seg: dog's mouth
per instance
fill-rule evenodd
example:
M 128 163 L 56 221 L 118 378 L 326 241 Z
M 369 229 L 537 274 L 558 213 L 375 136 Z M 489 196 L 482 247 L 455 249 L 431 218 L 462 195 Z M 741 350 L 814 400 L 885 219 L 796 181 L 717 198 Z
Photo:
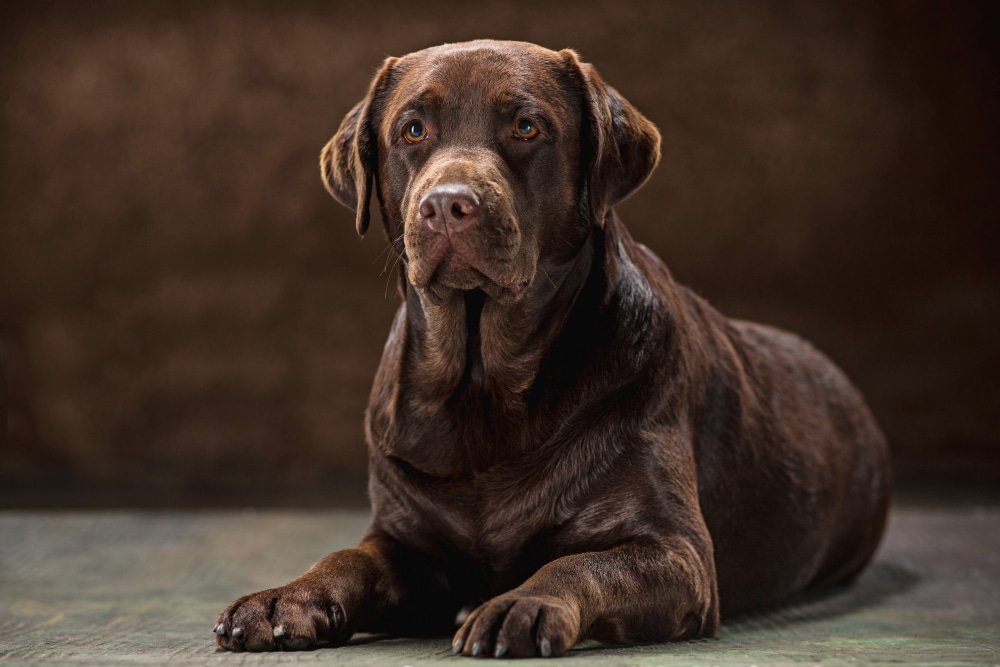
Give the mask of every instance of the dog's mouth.
M 447 242 L 429 247 L 423 246 L 419 257 L 411 258 L 409 275 L 412 283 L 433 303 L 441 305 L 460 295 L 478 291 L 495 300 L 502 302 L 512 302 L 520 299 L 530 283 L 530 278 L 524 278 L 511 271 L 512 260 L 491 262 L 480 260 L 470 260 L 463 251 Z
M 512 302 L 518 300 L 522 295 L 529 282 L 525 279 L 504 281 L 492 276 L 488 272 L 472 264 L 456 252 L 452 252 L 441 261 L 426 286 L 425 292 L 430 300 L 437 305 L 443 304 L 458 295 L 467 296 L 471 294 L 480 294 L 501 302 Z

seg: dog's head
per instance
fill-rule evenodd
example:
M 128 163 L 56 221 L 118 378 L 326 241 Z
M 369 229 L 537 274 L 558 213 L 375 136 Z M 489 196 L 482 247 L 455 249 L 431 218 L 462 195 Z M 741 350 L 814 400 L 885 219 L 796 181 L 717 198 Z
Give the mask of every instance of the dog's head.
M 365 98 L 351 110 L 321 154 L 321 175 L 332 196 L 356 212 L 357 231 L 364 235 L 369 223 L 372 194 L 376 197 L 391 240 L 403 238 L 407 280 L 430 299 L 441 302 L 455 291 L 479 289 L 500 300 L 518 299 L 534 283 L 539 266 L 555 271 L 578 254 L 593 226 L 603 224 L 608 209 L 641 186 L 658 162 L 660 137 L 655 127 L 570 50 L 554 52 L 529 43 L 482 41 L 439 46 L 385 61 Z

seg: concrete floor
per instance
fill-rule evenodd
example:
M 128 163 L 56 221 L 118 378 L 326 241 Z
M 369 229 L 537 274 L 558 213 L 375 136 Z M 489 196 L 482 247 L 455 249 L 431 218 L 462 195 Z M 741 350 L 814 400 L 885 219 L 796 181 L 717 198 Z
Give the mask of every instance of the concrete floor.
M 348 646 L 301 653 L 247 654 L 216 653 L 210 631 L 217 612 L 236 596 L 291 579 L 328 551 L 353 545 L 368 522 L 365 512 L 0 512 L 0 663 L 123 663 L 230 664 L 300 662 L 346 665 L 394 665 L 469 664 L 469 659 L 450 656 L 447 640 L 361 639 Z M 888 662 L 907 664 L 1000 664 L 1000 505 L 938 509 L 905 505 L 895 511 L 887 539 L 875 563 L 853 587 L 725 623 L 718 639 L 634 647 L 580 646 L 560 662 L 599 665 L 695 665 L 858 664 Z

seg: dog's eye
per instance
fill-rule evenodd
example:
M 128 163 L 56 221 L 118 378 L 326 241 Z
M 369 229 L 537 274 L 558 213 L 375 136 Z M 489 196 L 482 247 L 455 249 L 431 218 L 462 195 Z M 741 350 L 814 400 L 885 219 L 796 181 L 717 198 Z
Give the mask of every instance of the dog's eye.
M 404 138 L 410 143 L 417 143 L 425 139 L 427 135 L 426 129 L 420 121 L 413 121 L 407 125 L 404 131 Z
M 515 137 L 526 141 L 534 138 L 539 132 L 538 128 L 529 120 L 525 118 L 521 118 L 515 123 L 514 130 Z

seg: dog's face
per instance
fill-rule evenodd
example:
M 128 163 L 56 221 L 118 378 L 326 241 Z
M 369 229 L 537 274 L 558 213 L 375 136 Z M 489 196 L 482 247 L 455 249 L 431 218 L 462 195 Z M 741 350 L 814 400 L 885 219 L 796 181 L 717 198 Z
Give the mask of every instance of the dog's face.
M 430 300 L 441 303 L 457 291 L 480 289 L 498 300 L 518 300 L 535 284 L 540 266 L 544 282 L 578 254 L 593 225 L 602 225 L 607 209 L 643 183 L 659 158 L 659 135 L 654 126 L 569 51 L 555 52 L 526 43 L 481 41 L 436 47 L 385 61 L 366 98 L 353 108 L 321 155 L 321 170 L 329 191 L 346 206 L 356 209 L 359 233 L 367 228 L 372 190 L 377 196 L 390 239 L 403 238 L 407 280 Z

